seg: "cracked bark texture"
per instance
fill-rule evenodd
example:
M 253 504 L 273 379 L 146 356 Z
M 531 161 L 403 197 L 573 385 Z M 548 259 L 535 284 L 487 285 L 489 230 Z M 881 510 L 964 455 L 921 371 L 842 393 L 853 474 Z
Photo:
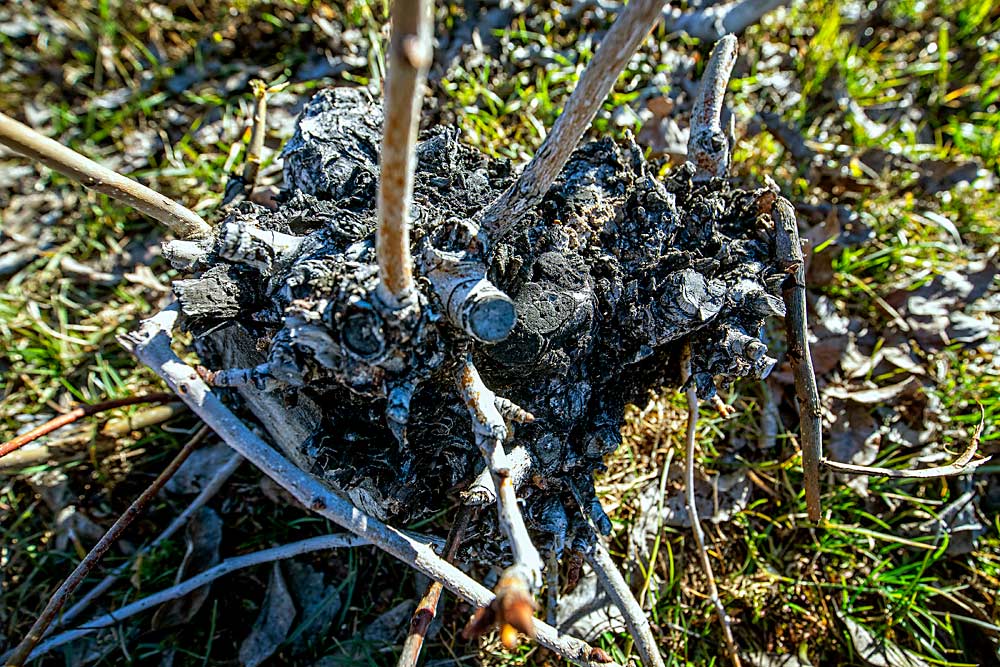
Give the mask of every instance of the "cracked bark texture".
M 518 319 L 505 339 L 490 344 L 455 325 L 431 279 L 441 254 L 481 263 L 472 220 L 514 182 L 510 166 L 460 144 L 456 128 L 434 128 L 423 134 L 417 148 L 411 234 L 419 308 L 409 317 L 385 318 L 376 303 L 377 274 L 374 253 L 381 108 L 360 90 L 342 88 L 320 91 L 306 107 L 285 153 L 285 189 L 274 212 L 245 201 L 229 215 L 214 239 L 177 261 L 195 268 L 196 277 L 176 283 L 181 308 L 203 362 L 231 384 L 289 457 L 379 518 L 400 522 L 433 514 L 461 491 L 480 500 L 491 492 L 467 410 L 453 379 L 469 354 L 490 391 L 535 415 L 531 423 L 508 423 L 506 449 L 527 460 L 513 477 L 529 529 L 544 536 L 538 542 L 574 546 L 591 543 L 592 533 L 569 489 L 576 487 L 600 531 L 611 527 L 594 494 L 593 474 L 619 445 L 625 403 L 644 399 L 648 388 L 680 385 L 679 359 L 684 344 L 691 342 L 693 380 L 702 399 L 739 377 L 765 377 L 775 364 L 762 337 L 766 319 L 785 315 L 780 289 L 785 274 L 777 258 L 769 190 L 741 190 L 718 178 L 696 183 L 694 166 L 680 165 L 658 180 L 636 146 L 600 140 L 577 149 L 545 196 L 491 252 L 485 277 L 512 301 Z M 465 556 L 510 562 L 491 512 L 483 512 L 466 537 Z

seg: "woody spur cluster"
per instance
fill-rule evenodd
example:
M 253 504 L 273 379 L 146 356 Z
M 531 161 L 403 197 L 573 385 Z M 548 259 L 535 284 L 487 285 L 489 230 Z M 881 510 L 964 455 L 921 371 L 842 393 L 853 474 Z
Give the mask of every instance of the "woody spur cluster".
M 732 141 L 722 125 L 723 98 L 737 54 L 736 38 L 728 34 L 715 44 L 692 109 L 688 160 L 659 178 L 634 142 L 605 139 L 577 146 L 615 81 L 662 13 L 662 1 L 631 0 L 611 27 L 533 160 L 520 172 L 461 143 L 456 128 L 434 127 L 417 136 L 423 83 L 430 60 L 431 17 L 427 1 L 397 0 L 391 7 L 392 32 L 382 104 L 356 88 L 323 89 L 308 102 L 284 151 L 284 188 L 274 209 L 242 200 L 214 226 L 172 201 L 0 116 L 3 143 L 148 213 L 178 232 L 163 254 L 190 277 L 173 281 L 176 302 L 120 341 L 153 370 L 223 439 L 307 506 L 438 581 L 479 608 L 467 631 L 473 635 L 496 625 L 508 647 L 521 631 L 579 665 L 611 663 L 607 655 L 535 618 L 536 596 L 545 587 L 554 603 L 560 562 L 589 560 L 625 614 L 644 664 L 663 665 L 645 617 L 599 541 L 612 527 L 594 491 L 594 474 L 621 442 L 624 407 L 662 386 L 685 387 L 694 406 L 737 378 L 765 378 L 776 363 L 762 334 L 769 318 L 784 317 L 787 303 L 805 312 L 795 276 L 802 268 L 794 212 L 771 188 L 740 190 L 727 179 Z M 468 529 L 450 540 L 449 558 L 503 567 L 493 593 L 437 554 L 428 540 L 392 526 L 432 515 L 457 502 Z M 261 84 L 245 182 L 252 190 L 259 155 L 267 92 Z M 195 370 L 174 353 L 172 334 L 177 325 L 190 331 L 202 366 Z M 57 604 L 19 646 L 12 665 L 28 657 L 59 608 Z M 276 448 L 263 441 L 234 411 L 261 423 Z
M 385 120 L 382 107 L 357 88 L 322 90 L 307 104 L 284 151 L 285 189 L 275 211 L 244 201 L 219 225 L 213 239 L 167 243 L 167 258 L 198 276 L 173 283 L 186 327 L 194 332 L 208 383 L 296 408 L 294 436 L 286 438 L 287 421 L 266 425 L 292 459 L 374 516 L 396 524 L 436 513 L 457 493 L 470 506 L 498 505 L 498 514 L 484 513 L 464 541 L 463 559 L 509 563 L 505 590 L 530 600 L 543 581 L 537 542 L 560 559 L 566 551 L 586 552 L 611 525 L 594 492 L 593 474 L 619 445 L 625 403 L 641 400 L 650 388 L 680 385 L 680 352 L 690 344 L 694 382 L 702 399 L 739 377 L 765 378 L 775 363 L 761 337 L 766 318 L 785 315 L 779 288 L 788 274 L 778 260 L 770 190 L 745 191 L 730 187 L 724 177 L 730 149 L 709 100 L 699 104 L 706 130 L 692 133 L 692 159 L 659 180 L 649 171 L 638 146 L 601 139 L 574 151 L 547 192 L 523 214 L 485 232 L 480 215 L 516 184 L 509 166 L 463 145 L 453 128 L 433 128 L 416 145 L 409 229 L 414 277 L 401 296 L 385 289 L 379 262 L 379 150 Z

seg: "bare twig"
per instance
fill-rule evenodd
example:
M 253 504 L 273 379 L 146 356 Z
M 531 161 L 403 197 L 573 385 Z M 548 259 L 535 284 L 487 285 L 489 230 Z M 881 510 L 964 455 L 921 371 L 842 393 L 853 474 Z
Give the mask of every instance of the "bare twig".
M 692 11 L 685 11 L 669 5 L 664 9 L 664 25 L 667 30 L 673 32 L 682 32 L 701 40 L 711 42 L 718 40 L 728 33 L 739 34 L 750 26 L 755 24 L 765 15 L 780 6 L 789 4 L 790 0 L 737 0 L 719 5 L 713 5 Z
M 425 78 L 431 59 L 432 22 L 428 0 L 393 0 L 390 16 L 392 22 L 387 75 L 384 91 L 384 131 L 381 152 L 380 180 L 378 194 L 378 226 L 376 249 L 380 278 L 379 295 L 387 306 L 397 309 L 409 303 L 413 288 L 412 262 L 409 237 L 409 208 L 412 195 L 415 156 L 414 152 Z
M 787 351 L 795 379 L 796 392 L 800 405 L 800 441 L 802 453 L 805 492 L 808 516 L 811 521 L 819 521 L 821 517 L 821 507 L 819 469 L 822 450 L 821 412 L 819 395 L 809 346 L 805 286 L 805 270 L 796 217 L 792 204 L 778 195 L 772 207 L 779 260 L 788 275 L 783 286 L 783 296 L 786 306 L 786 330 Z
M 244 160 L 244 166 L 242 174 L 232 172 L 226 185 L 222 206 L 228 206 L 238 198 L 251 196 L 256 186 L 259 169 L 262 159 L 264 142 L 266 134 L 267 102 L 268 95 L 280 91 L 285 85 L 269 87 L 260 79 L 254 79 L 249 82 L 254 96 L 254 111 L 251 125 L 249 129 L 250 135 Z M 233 147 L 238 150 L 238 142 Z
M 0 458 L 26 445 L 39 438 L 65 426 L 75 422 L 84 417 L 117 408 L 146 403 L 160 403 L 177 400 L 175 396 L 168 393 L 157 393 L 149 395 L 136 396 L 106 401 L 79 407 L 52 419 L 35 428 L 0 445 Z
M 690 345 L 686 345 L 683 353 L 681 373 L 683 382 L 687 385 L 686 394 L 688 406 L 688 419 L 686 437 L 686 481 L 685 485 L 686 501 L 696 545 L 705 575 L 710 599 L 714 606 L 721 625 L 724 639 L 733 667 L 741 667 L 741 660 L 733 636 L 729 617 L 720 598 L 714 574 L 705 543 L 705 539 L 696 505 L 694 466 L 696 433 L 696 429 L 699 412 L 697 389 L 691 378 L 691 358 Z
M 540 148 L 515 183 L 485 211 L 479 219 L 481 243 L 487 250 L 523 219 L 525 215 L 546 193 L 564 166 L 626 65 L 660 17 L 663 4 L 662 0 L 631 0 L 622 11 L 599 45 L 597 51 L 581 76 L 565 106 Z
M 421 649 L 428 630 L 436 615 L 438 605 L 443 588 L 442 584 L 434 580 L 428 587 L 414 612 L 410 625 L 410 630 L 401 652 L 397 667 L 416 667 Z M 463 538 L 472 512 L 471 508 L 463 507 L 459 512 L 457 519 L 450 532 L 444 550 L 443 556 L 448 562 L 453 561 Z
M 25 125 L 5 115 L 0 113 L 0 143 L 28 158 L 38 161 L 87 187 L 110 196 L 161 222 L 179 236 L 185 238 L 209 237 L 212 229 L 201 217 L 177 202 L 133 180 L 121 175 L 42 135 Z
M 985 424 L 985 411 L 981 405 L 981 419 L 968 446 L 951 464 L 923 469 L 902 470 L 877 467 L 873 467 L 837 462 L 824 457 L 820 459 L 823 465 L 836 472 L 888 478 L 927 479 L 953 476 L 970 473 L 980 466 L 991 460 L 989 456 L 972 462 L 977 450 Z
M 622 613 L 628 628 L 635 642 L 635 646 L 644 665 L 648 667 L 663 667 L 664 663 L 651 630 L 647 617 L 601 540 L 597 539 L 591 553 L 587 555 L 588 561 L 601 582 L 602 586 L 616 606 Z
M 706 180 L 710 178 L 725 176 L 729 169 L 731 147 L 721 121 L 725 94 L 738 52 L 738 44 L 735 35 L 725 35 L 714 46 L 703 76 L 692 110 L 687 160 L 696 166 L 695 180 Z
M 170 538 L 187 523 L 197 510 L 206 504 L 222 487 L 243 461 L 243 457 L 234 452 L 224 464 L 216 470 L 213 476 L 199 493 L 190 503 L 153 541 L 139 549 L 130 559 L 122 563 L 117 567 L 60 616 L 54 627 L 64 626 L 70 623 L 97 598 L 105 593 L 123 574 L 134 561 L 148 553 Z
M 511 474 L 511 465 L 504 447 L 508 429 L 498 407 L 498 398 L 483 382 L 470 357 L 461 366 L 457 380 L 459 390 L 470 413 L 476 443 L 483 455 L 492 476 L 496 492 L 498 517 L 501 530 L 508 539 L 515 563 L 504 571 L 496 588 L 497 600 L 494 610 L 504 643 L 509 649 L 516 645 L 516 630 L 533 637 L 534 594 L 542 585 L 542 563 L 541 558 L 528 533 L 519 507 Z M 519 409 L 525 422 L 534 419 L 530 414 Z
M 113 612 L 93 618 L 77 628 L 59 634 L 41 643 L 28 658 L 34 659 L 56 648 L 100 629 L 117 625 L 126 619 L 154 608 L 166 602 L 180 598 L 221 577 L 239 570 L 261 564 L 289 558 L 314 551 L 367 545 L 367 540 L 352 534 L 335 534 L 311 538 L 227 559 L 215 566 L 171 587 L 131 603 Z
M 435 580 L 475 606 L 482 608 L 491 606 L 496 598 L 494 594 L 460 570 L 437 555 L 429 543 L 390 526 L 366 514 L 291 462 L 267 444 L 236 417 L 209 388 L 192 367 L 184 363 L 172 350 L 170 334 L 179 314 L 175 304 L 143 322 L 138 331 L 119 338 L 120 342 L 156 373 L 229 445 L 271 478 L 306 507 L 369 541 L 376 546 Z M 571 662 L 589 667 L 605 664 L 590 658 L 592 647 L 579 639 L 561 635 L 553 627 L 536 620 L 534 625 L 536 640 Z
M 33 649 L 44 636 L 49 626 L 75 590 L 137 516 L 142 513 L 148 504 L 194 450 L 209 433 L 208 427 L 202 427 L 196 433 L 157 477 L 123 513 L 80 563 L 52 596 L 44 609 L 25 637 L 14 650 L 7 662 L 8 667 L 21 667 Z
M 251 136 L 246 155 L 244 169 L 242 177 L 247 189 L 246 192 L 247 196 L 251 195 L 255 187 L 261 161 L 266 130 L 267 96 L 271 92 L 262 80 L 254 79 L 250 83 L 255 100 L 255 104 Z

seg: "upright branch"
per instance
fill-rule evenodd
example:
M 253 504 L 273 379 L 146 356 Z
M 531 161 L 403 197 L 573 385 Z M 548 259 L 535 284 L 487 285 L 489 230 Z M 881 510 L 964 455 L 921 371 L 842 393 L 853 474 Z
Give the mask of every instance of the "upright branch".
M 265 442 L 234 415 L 199 376 L 195 369 L 183 362 L 171 348 L 171 333 L 179 314 L 175 304 L 143 322 L 138 331 L 119 338 L 120 342 L 142 362 L 163 378 L 185 403 L 229 445 L 277 483 L 307 508 L 370 541 L 374 545 L 433 579 L 477 607 L 490 608 L 498 597 L 453 565 L 438 556 L 430 544 L 390 526 L 367 514 L 336 494 L 318 480 L 298 467 Z M 575 664 L 591 667 L 606 663 L 590 658 L 594 648 L 579 639 L 562 635 L 551 626 L 536 620 L 534 628 L 537 641 Z
M 585 69 L 564 108 L 540 148 L 515 183 L 480 216 L 480 240 L 487 250 L 516 225 L 532 207 L 538 203 L 548 190 L 564 166 L 626 65 L 660 17 L 663 4 L 662 0 L 631 0 L 622 11 L 601 42 L 593 58 Z
M 238 197 L 248 197 L 252 195 L 256 187 L 258 175 L 262 159 L 267 126 L 267 107 L 268 95 L 282 90 L 286 84 L 269 87 L 260 79 L 252 79 L 250 84 L 254 98 L 254 108 L 249 139 L 247 146 L 242 174 L 231 172 L 229 180 L 226 185 L 223 201 L 223 206 L 231 205 Z M 238 144 L 233 144 L 234 150 L 238 150 Z
M 267 98 L 270 91 L 262 80 L 254 79 L 250 83 L 255 98 L 255 102 L 251 136 L 247 151 L 242 177 L 247 186 L 247 195 L 252 194 L 256 181 L 261 161 L 266 130 Z
M 52 596 L 46 606 L 29 631 L 6 661 L 7 667 L 21 667 L 39 641 L 44 637 L 48 628 L 75 590 L 137 516 L 142 513 L 148 504 L 207 435 L 210 430 L 202 426 L 146 490 L 141 493 L 83 559 Z
M 409 208 L 412 195 L 415 160 L 415 148 L 424 83 L 431 58 L 431 14 L 428 0 L 393 0 L 390 16 L 392 25 L 387 74 L 384 89 L 384 124 L 378 195 L 378 229 L 376 241 L 376 252 L 380 275 L 379 296 L 388 307 L 397 309 L 411 302 L 413 287 L 413 263 L 410 251 L 409 230 Z
M 519 507 L 511 474 L 511 463 L 504 448 L 508 432 L 500 405 L 514 406 L 505 408 L 508 417 L 519 415 L 522 421 L 533 421 L 533 416 L 503 399 L 499 399 L 483 382 L 470 357 L 459 370 L 458 387 L 471 416 L 474 435 L 492 477 L 496 494 L 499 524 L 511 547 L 514 563 L 504 571 L 496 588 L 497 601 L 493 609 L 505 645 L 509 648 L 515 647 L 517 630 L 533 638 L 534 593 L 541 588 L 543 562 L 529 535 Z
M 694 465 L 697 421 L 699 413 L 699 406 L 696 386 L 691 377 L 691 356 L 690 345 L 686 345 L 683 354 L 681 371 L 682 380 L 686 385 L 686 395 L 688 407 L 688 413 L 686 437 L 686 479 L 685 484 L 686 502 L 696 546 L 705 575 L 710 599 L 714 606 L 721 625 L 724 639 L 733 667 L 741 667 L 741 660 L 733 636 L 729 617 L 719 595 L 715 577 L 705 544 L 705 538 L 700 521 L 696 503 Z
M 807 310 L 805 284 L 805 269 L 795 213 L 791 204 L 785 198 L 778 196 L 772 208 L 779 259 L 788 275 L 783 285 L 783 296 L 786 307 L 786 320 L 785 327 L 788 357 L 792 368 L 799 405 L 800 423 L 800 439 L 804 476 L 804 483 L 808 517 L 812 521 L 819 521 L 821 517 L 819 470 L 822 456 L 821 407 L 808 338 Z
M 695 180 L 705 180 L 715 177 L 722 177 L 727 174 L 730 161 L 730 147 L 726 132 L 722 129 L 722 114 L 725 94 L 738 52 L 738 44 L 735 35 L 726 35 L 715 44 L 706 67 L 692 110 L 687 159 L 696 167 Z
M 437 581 L 432 581 L 419 603 L 411 619 L 410 630 L 403 646 L 398 662 L 396 667 L 416 667 L 421 649 L 428 630 L 436 615 L 438 605 L 443 588 L 442 584 Z M 443 557 L 449 562 L 453 561 L 464 536 L 472 511 L 469 507 L 463 507 L 459 512 L 457 519 L 452 527 L 445 545 Z
M 208 238 L 212 232 L 208 224 L 198 215 L 177 202 L 133 180 L 119 174 L 42 135 L 25 125 L 5 115 L 0 113 L 0 143 L 23 156 L 37 161 L 75 181 L 124 203 L 162 223 L 181 238 Z

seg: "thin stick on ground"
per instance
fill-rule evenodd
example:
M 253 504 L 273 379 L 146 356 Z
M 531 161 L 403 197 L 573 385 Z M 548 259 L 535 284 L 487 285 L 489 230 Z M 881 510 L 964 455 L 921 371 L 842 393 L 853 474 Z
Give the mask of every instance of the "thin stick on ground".
M 376 240 L 376 254 L 380 275 L 379 295 L 387 306 L 397 309 L 410 303 L 414 287 L 409 235 L 409 209 L 412 196 L 415 155 L 414 151 L 427 69 L 431 61 L 432 22 L 428 0 L 394 0 L 390 9 L 391 27 L 388 66 L 384 90 L 384 131 L 381 152 L 380 178 L 378 193 L 378 228 Z
M 649 667 L 664 667 L 664 662 L 660 654 L 647 617 L 612 558 L 608 551 L 598 538 L 591 553 L 587 555 L 588 561 L 601 582 L 602 586 L 616 606 L 622 613 L 643 664 Z
M 783 267 L 788 274 L 783 285 L 783 297 L 786 307 L 786 319 L 785 326 L 787 353 L 792 368 L 799 405 L 800 423 L 800 439 L 804 476 L 804 484 L 808 518 L 812 521 L 819 521 L 821 517 L 821 502 L 819 476 L 820 461 L 822 457 L 821 407 L 808 338 L 808 330 L 805 285 L 805 269 L 794 208 L 785 198 L 777 196 L 771 210 L 775 226 L 777 251 Z
M 173 394 L 159 393 L 117 399 L 81 406 L 54 418 L 35 428 L 0 445 L 0 458 L 56 430 L 86 417 L 117 408 L 146 403 L 161 403 L 178 400 Z
M 437 613 L 437 608 L 443 588 L 441 582 L 433 581 L 428 587 L 420 601 L 411 619 L 409 632 L 396 667 L 416 667 L 427 632 Z M 445 546 L 443 557 L 449 562 L 453 561 L 463 538 L 473 510 L 465 506 L 460 510 L 455 523 L 452 527 Z
M 780 6 L 789 4 L 791 0 L 737 0 L 719 5 L 710 5 L 697 10 L 687 11 L 668 5 L 664 10 L 664 26 L 665 30 L 683 32 L 692 37 L 709 42 L 718 40 L 728 33 L 738 34 L 760 21 L 763 16 Z
M 496 598 L 494 594 L 459 569 L 436 554 L 431 544 L 390 526 L 366 514 L 288 460 L 265 442 L 234 415 L 199 376 L 195 369 L 183 362 L 171 348 L 171 336 L 178 314 L 176 303 L 143 322 L 138 331 L 119 338 L 120 343 L 157 374 L 230 446 L 272 479 L 306 507 L 369 541 L 374 545 L 433 579 L 476 607 L 490 607 Z M 537 641 L 573 663 L 590 667 L 608 663 L 591 659 L 592 646 L 578 639 L 560 634 L 555 628 L 536 620 L 534 626 Z
M 73 593 L 93 568 L 98 564 L 105 554 L 149 503 L 183 463 L 211 431 L 203 425 L 156 478 L 147 489 L 142 492 L 108 530 L 52 596 L 44 609 L 30 630 L 14 650 L 7 662 L 7 667 L 21 667 L 34 648 L 44 636 L 48 628 Z
M 701 525 L 696 503 L 694 466 L 697 421 L 699 413 L 699 404 L 696 387 L 691 378 L 692 371 L 690 345 L 686 345 L 683 353 L 681 373 L 683 382 L 687 385 L 686 393 L 688 412 L 686 439 L 686 459 L 685 463 L 686 477 L 685 490 L 687 508 L 691 522 L 693 535 L 701 563 L 704 571 L 710 599 L 714 606 L 721 625 L 724 639 L 733 667 L 741 667 L 741 660 L 733 636 L 729 617 L 720 598 L 714 574 L 705 543 L 705 538 Z
M 517 630 L 533 638 L 534 593 L 541 588 L 543 561 L 528 532 L 519 507 L 511 474 L 511 463 L 503 445 L 507 437 L 507 426 L 499 408 L 503 404 L 509 417 L 518 416 L 521 421 L 533 421 L 533 415 L 508 402 L 498 398 L 483 382 L 470 356 L 461 367 L 457 380 L 458 388 L 469 411 L 476 443 L 482 453 L 493 480 L 496 494 L 499 525 L 510 544 L 514 563 L 504 571 L 496 588 L 497 601 L 493 610 L 501 632 L 501 639 L 508 650 L 517 646 L 516 634 Z
M 738 52 L 738 42 L 734 35 L 725 35 L 714 46 L 704 73 L 692 110 L 687 160 L 696 167 L 695 180 L 705 180 L 715 177 L 723 177 L 728 173 L 731 147 L 722 126 L 722 115 L 725 94 Z
M 79 183 L 122 202 L 162 223 L 181 238 L 203 238 L 211 235 L 211 227 L 198 215 L 177 202 L 133 180 L 119 174 L 43 135 L 4 114 L 0 114 L 0 143 L 26 157 L 37 161 Z
M 126 561 L 118 566 L 67 610 L 59 618 L 52 628 L 68 625 L 96 599 L 105 593 L 127 570 L 131 564 L 169 539 L 187 524 L 196 511 L 207 503 L 224 485 L 243 461 L 243 457 L 234 451 L 223 465 L 216 470 L 213 476 L 201 491 L 179 515 L 151 542 L 141 548 Z
M 367 545 L 367 540 L 352 534 L 334 534 L 311 538 L 227 559 L 217 565 L 173 586 L 126 605 L 110 613 L 92 618 L 79 627 L 59 634 L 41 643 L 30 655 L 29 659 L 37 658 L 58 647 L 101 629 L 116 625 L 129 618 L 165 603 L 182 597 L 224 576 L 239 570 L 265 563 L 290 558 L 315 551 Z
M 516 225 L 532 207 L 538 203 L 553 183 L 586 131 L 626 65 L 660 17 L 663 4 L 662 0 L 632 0 L 623 9 L 601 42 L 542 145 L 514 184 L 489 206 L 479 219 L 481 243 L 487 251 Z
M 821 463 L 828 468 L 836 472 L 886 478 L 909 479 L 928 479 L 955 476 L 969 473 L 991 460 L 990 456 L 974 461 L 972 460 L 977 451 L 985 424 L 985 409 L 980 405 L 981 419 L 968 446 L 951 464 L 923 469 L 903 470 L 857 465 L 833 461 L 826 458 L 821 458 Z

